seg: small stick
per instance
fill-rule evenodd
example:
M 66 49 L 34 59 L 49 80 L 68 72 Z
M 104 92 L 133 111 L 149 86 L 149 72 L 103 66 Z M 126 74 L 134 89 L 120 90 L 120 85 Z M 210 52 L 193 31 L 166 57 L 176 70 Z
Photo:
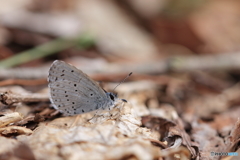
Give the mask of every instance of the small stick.
M 4 92 L 6 93 L 0 93 L 0 100 L 3 104 L 8 105 L 10 105 L 14 103 L 25 102 L 34 102 L 49 101 L 49 99 L 48 95 L 40 94 L 31 94 L 21 95 L 15 94 L 8 92 Z
M 42 79 L 35 79 L 31 80 L 21 79 L 9 79 L 1 81 L 0 82 L 0 86 L 15 85 L 20 85 L 29 86 L 33 86 L 47 84 L 47 82 L 46 78 Z

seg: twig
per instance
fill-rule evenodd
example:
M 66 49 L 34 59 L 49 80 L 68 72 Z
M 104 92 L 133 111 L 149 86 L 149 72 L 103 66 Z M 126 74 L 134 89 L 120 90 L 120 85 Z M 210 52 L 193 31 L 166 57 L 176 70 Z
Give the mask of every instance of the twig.
M 128 63 L 130 64 L 125 64 L 107 63 L 100 67 L 96 68 L 93 67 L 89 68 L 88 73 L 91 77 L 91 74 L 94 75 L 94 73 L 100 73 L 109 74 L 113 77 L 117 74 L 122 76 L 128 74 L 132 71 L 135 75 L 138 74 L 146 74 L 161 73 L 165 73 L 170 71 L 174 72 L 178 72 L 202 70 L 214 71 L 219 70 L 224 71 L 222 70 L 228 71 L 226 70 L 240 69 L 240 58 L 239 53 L 225 53 L 227 54 L 211 55 L 191 56 L 173 57 L 162 60 L 153 61 L 149 62 L 143 62 L 140 64 Z M 48 67 L 43 67 L 41 68 L 24 68 L 4 69 L 0 69 L 0 78 L 4 79 L 9 78 L 23 78 L 27 79 L 36 78 L 47 78 Z M 81 66 L 75 66 L 80 68 Z M 88 62 L 91 63 L 91 61 Z
M 171 59 L 169 59 L 169 70 L 178 71 L 176 72 L 182 71 L 186 71 L 205 70 L 224 70 L 239 69 L 240 67 L 240 58 L 239 53 L 223 53 L 225 54 L 211 55 L 191 56 L 174 57 Z
M 0 100 L 3 104 L 10 105 L 15 103 L 24 102 L 36 102 L 45 101 L 49 101 L 49 99 L 48 95 L 44 94 L 29 94 L 21 95 L 8 92 L 4 92 L 6 93 L 1 93 L 0 96 Z
M 37 79 L 46 78 L 48 73 L 48 68 L 49 70 L 50 64 L 49 67 L 41 67 L 33 68 L 35 67 L 29 68 L 25 67 L 21 68 L 2 69 L 0 69 L 0 79 L 31 79 Z
M 28 80 L 24 79 L 8 79 L 6 80 L 0 81 L 0 86 L 15 85 L 31 86 L 33 86 L 47 84 L 47 80 L 45 79 Z

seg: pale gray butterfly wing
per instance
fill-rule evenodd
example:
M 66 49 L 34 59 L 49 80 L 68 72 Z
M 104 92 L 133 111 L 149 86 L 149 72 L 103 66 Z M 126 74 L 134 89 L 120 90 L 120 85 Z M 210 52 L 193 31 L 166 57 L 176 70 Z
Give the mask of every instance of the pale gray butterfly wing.
M 111 93 L 106 93 L 97 83 L 90 79 L 87 75 L 77 68 L 62 61 L 57 60 L 53 62 L 53 63 L 49 70 L 49 74 L 48 78 L 50 91 L 50 97 L 51 101 L 55 108 L 59 110 L 66 115 L 80 114 L 92 111 L 104 107 L 108 107 L 113 104 L 116 97 Z

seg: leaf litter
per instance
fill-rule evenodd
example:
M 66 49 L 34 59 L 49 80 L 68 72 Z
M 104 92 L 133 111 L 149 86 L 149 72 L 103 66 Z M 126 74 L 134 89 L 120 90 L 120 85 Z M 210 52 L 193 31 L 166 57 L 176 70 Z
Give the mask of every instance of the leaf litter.
M 113 110 L 95 115 L 90 113 L 69 117 L 65 117 L 51 107 L 48 92 L 46 88 L 46 77 L 49 66 L 30 68 L 26 67 L 6 69 L 1 69 L 0 74 L 1 81 L 0 96 L 0 143 L 0 159 L 157 159 L 161 160 L 184 159 L 239 159 L 239 156 L 211 156 L 211 152 L 236 152 L 240 156 L 239 139 L 239 72 L 239 40 L 238 28 L 239 2 L 229 1 L 220 1 L 184 3 L 180 0 L 176 5 L 170 0 L 165 6 L 161 2 L 127 1 L 117 3 L 122 5 L 118 5 L 113 1 L 95 2 L 90 0 L 72 1 L 52 1 L 48 4 L 44 1 L 36 1 L 29 6 L 30 1 L 24 0 L 18 3 L 9 0 L 3 3 L 1 11 L 1 42 L 0 50 L 6 55 L 0 55 L 2 59 L 14 55 L 10 42 L 32 46 L 50 40 L 50 36 L 78 35 L 87 25 L 95 33 L 96 49 L 96 59 L 70 56 L 72 53 L 79 54 L 77 50 L 70 50 L 60 53 L 58 58 L 72 57 L 67 60 L 87 72 L 98 81 L 117 81 L 127 72 L 137 72 L 116 90 L 121 98 L 127 99 L 128 103 L 119 103 Z M 125 13 L 127 7 L 135 11 L 133 20 Z M 108 83 L 104 88 L 110 89 L 114 88 L 116 84 Z M 43 60 L 34 60 L 31 64 L 41 64 Z M 145 26 L 135 25 L 135 20 L 139 20 Z M 33 88 L 38 85 L 42 85 L 43 90 Z M 104 58 L 99 58 L 99 51 L 104 54 Z M 140 53 L 139 57 L 131 53 Z M 108 61 L 115 61 L 115 63 L 108 63 Z M 173 57 L 177 52 L 179 56 Z M 34 22 L 38 22 L 37 28 Z M 30 9 L 25 7 L 26 3 Z M 9 61 L 7 65 L 12 65 Z

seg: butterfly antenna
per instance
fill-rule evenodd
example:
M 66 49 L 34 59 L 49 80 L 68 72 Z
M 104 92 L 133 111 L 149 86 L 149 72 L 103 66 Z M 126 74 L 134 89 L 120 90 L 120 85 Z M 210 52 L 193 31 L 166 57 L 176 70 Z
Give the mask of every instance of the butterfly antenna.
M 133 74 L 131 73 L 133 72 L 129 73 L 129 75 L 124 78 L 113 90 L 113 91 L 120 85 L 129 77 Z

